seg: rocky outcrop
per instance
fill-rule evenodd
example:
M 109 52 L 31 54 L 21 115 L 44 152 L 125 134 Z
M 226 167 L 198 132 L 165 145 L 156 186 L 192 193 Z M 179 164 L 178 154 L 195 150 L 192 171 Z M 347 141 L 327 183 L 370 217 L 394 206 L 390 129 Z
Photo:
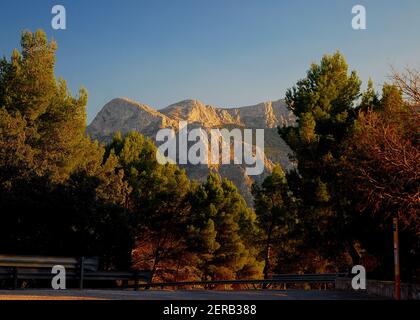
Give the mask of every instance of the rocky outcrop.
M 209 105 L 205 105 L 201 102 L 197 100 L 185 100 L 169 106 L 159 111 L 166 116 L 171 119 L 179 121 L 183 120 L 192 123 L 196 122 L 201 124 L 206 127 L 216 127 L 221 126 L 227 124 L 234 124 L 238 122 L 232 117 L 228 111 L 214 107 Z
M 256 105 L 238 108 L 229 109 L 225 109 L 231 116 L 235 118 L 237 123 L 239 122 L 246 127 L 253 128 L 275 128 L 279 126 L 287 126 L 295 124 L 295 118 L 293 114 L 287 107 L 283 100 L 279 100 L 274 102 L 267 102 Z
M 95 118 L 93 122 L 87 127 L 87 133 L 94 139 L 104 142 L 110 141 L 116 132 L 120 132 L 124 135 L 132 131 L 137 131 L 149 136 L 151 135 L 161 128 L 163 128 L 176 125 L 177 122 L 169 118 L 152 108 L 146 105 L 138 103 L 127 98 L 116 98 L 105 105 Z

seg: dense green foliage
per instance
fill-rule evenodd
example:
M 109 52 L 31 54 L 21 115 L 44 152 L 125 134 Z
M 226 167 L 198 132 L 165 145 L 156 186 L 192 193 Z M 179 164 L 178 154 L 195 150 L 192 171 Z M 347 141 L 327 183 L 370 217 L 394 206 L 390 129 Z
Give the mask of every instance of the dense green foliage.
M 151 140 L 134 131 L 124 136 L 117 133 L 111 143 L 104 146 L 85 137 L 87 92 L 81 88 L 77 97 L 73 97 L 62 79 L 57 80 L 54 74 L 56 43 L 48 41 L 43 31 L 22 33 L 22 51 L 14 50 L 10 59 L 1 59 L 0 65 L 0 252 L 14 254 L 40 254 L 66 256 L 99 256 L 104 269 L 151 269 L 154 280 L 231 279 L 270 277 L 272 273 L 343 271 L 368 254 L 378 261 L 377 275 L 390 278 L 392 271 L 392 243 L 390 219 L 397 215 L 402 227 L 401 235 L 403 275 L 414 277 L 420 260 L 419 231 L 419 155 L 418 138 L 419 114 L 411 109 L 396 86 L 385 84 L 381 98 L 375 93 L 372 80 L 364 93 L 360 91 L 361 82 L 355 72 L 349 73 L 347 64 L 340 53 L 324 56 L 320 63 L 311 65 L 306 77 L 286 93 L 286 101 L 299 120 L 297 126 L 279 129 L 281 134 L 293 149 L 298 169 L 285 174 L 277 165 L 262 184 L 253 186 L 254 208 L 249 208 L 235 186 L 212 172 L 204 182 L 190 181 L 184 171 L 172 164 L 160 165 L 156 160 L 156 147 Z
M 321 255 L 330 258 L 337 257 L 337 253 L 342 251 L 344 246 L 352 247 L 345 236 L 348 219 L 352 214 L 347 207 L 348 202 L 339 166 L 342 142 L 351 129 L 354 118 L 353 108 L 360 95 L 360 80 L 354 71 L 349 74 L 347 65 L 342 55 L 338 52 L 331 56 L 327 55 L 323 57 L 319 65 L 313 64 L 309 70 L 305 79 L 298 81 L 297 85 L 286 92 L 286 102 L 293 111 L 299 118 L 298 126 L 284 129 L 281 133 L 294 151 L 298 162 L 298 173 L 291 174 L 289 178 L 291 184 L 295 186 L 294 191 L 297 196 L 302 199 L 303 205 L 300 210 L 305 230 L 305 242 L 311 247 L 307 249 L 317 248 Z
M 376 260 L 374 276 L 392 278 L 393 269 L 392 217 L 398 217 L 403 227 L 401 232 L 402 258 L 405 264 L 403 276 L 412 277 L 418 267 L 419 253 L 419 175 L 420 169 L 418 164 L 419 152 L 417 141 L 420 114 L 411 110 L 403 100 L 401 92 L 396 86 L 384 84 L 382 98 L 375 93 L 371 79 L 365 92 L 360 93 L 360 81 L 354 71 L 349 73 L 343 56 L 338 52 L 331 56 L 324 56 L 319 65 L 313 64 L 309 70 L 305 79 L 298 81 L 296 86 L 286 92 L 286 100 L 291 110 L 299 117 L 298 126 L 280 129 L 280 133 L 293 149 L 298 165 L 297 171 L 288 174 L 289 186 L 300 202 L 299 215 L 303 225 L 303 245 L 298 248 L 305 256 L 315 255 L 320 263 L 312 265 L 313 272 L 325 267 L 337 269 L 360 263 L 360 259 L 369 256 Z
M 34 33 L 26 32 L 22 35 L 22 52 L 15 50 L 10 60 L 2 59 L 0 66 L 0 148 L 0 212 L 2 223 L 0 229 L 0 252 L 28 254 L 81 255 L 100 256 L 104 268 L 150 268 L 156 277 L 165 278 L 175 277 L 232 278 L 257 274 L 261 268 L 251 242 L 255 216 L 231 182 L 210 174 L 208 182 L 191 184 L 184 171 L 173 165 L 161 166 L 156 160 L 156 149 L 152 141 L 135 132 L 123 137 L 118 133 L 108 146 L 104 147 L 85 136 L 86 123 L 85 110 L 88 95 L 82 88 L 77 99 L 71 96 L 64 81 L 55 79 L 54 71 L 56 43 L 47 41 L 44 31 Z
M 14 51 L 10 61 L 3 59 L 0 64 L 0 198 L 0 216 L 2 222 L 0 228 L 0 251 L 11 253 L 27 253 L 38 254 L 47 253 L 59 255 L 98 255 L 104 257 L 104 264 L 111 264 L 126 260 L 130 245 L 125 233 L 125 218 L 120 206 L 127 196 L 127 187 L 122 175 L 117 171 L 113 159 L 104 162 L 103 156 L 105 151 L 98 143 L 91 142 L 85 135 L 85 107 L 87 100 L 86 90 L 80 90 L 78 98 L 71 97 L 64 81 L 55 79 L 54 72 L 56 43 L 47 41 L 45 32 L 38 31 L 34 34 L 25 31 L 22 36 L 22 52 Z
M 262 265 L 255 258 L 256 253 L 253 247 L 254 236 L 257 232 L 255 224 L 255 215 L 252 210 L 248 208 L 245 201 L 231 182 L 225 179 L 221 181 L 215 174 L 211 174 L 206 183 L 196 186 L 192 191 L 191 198 L 192 214 L 189 229 L 189 242 L 198 259 L 200 269 L 206 279 L 230 279 L 238 277 L 252 277 L 261 273 Z
M 257 216 L 257 224 L 260 230 L 263 232 L 262 243 L 264 249 L 263 254 L 265 263 L 264 268 L 264 277 L 267 278 L 275 271 L 286 272 L 287 266 L 282 265 L 282 261 L 290 259 L 294 254 L 293 250 L 297 231 L 300 223 L 297 212 L 298 205 L 297 201 L 290 190 L 284 173 L 280 166 L 276 166 L 270 176 L 265 179 L 261 186 L 255 185 L 253 191 L 255 199 L 255 209 Z M 272 254 L 273 250 L 277 254 Z

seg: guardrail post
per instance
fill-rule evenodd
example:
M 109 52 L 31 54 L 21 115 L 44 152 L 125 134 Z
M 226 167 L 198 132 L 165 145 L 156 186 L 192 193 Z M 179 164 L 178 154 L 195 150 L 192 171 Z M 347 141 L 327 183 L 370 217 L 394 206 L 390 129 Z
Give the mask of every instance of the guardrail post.
M 395 281 L 394 296 L 396 300 L 400 300 L 401 298 L 401 288 L 400 267 L 399 248 L 399 244 L 398 231 L 399 233 L 398 224 L 398 218 L 394 218 L 393 221 L 394 246 L 394 261 L 395 277 Z
M 80 290 L 83 290 L 84 286 L 84 279 L 85 257 L 81 257 L 80 259 L 79 266 L 80 268 L 79 273 L 79 286 Z
M 18 270 L 15 266 L 13 269 L 13 289 L 16 290 L 18 286 Z
M 134 290 L 137 291 L 139 290 L 139 276 L 137 270 L 134 274 L 134 282 L 135 280 L 134 286 Z

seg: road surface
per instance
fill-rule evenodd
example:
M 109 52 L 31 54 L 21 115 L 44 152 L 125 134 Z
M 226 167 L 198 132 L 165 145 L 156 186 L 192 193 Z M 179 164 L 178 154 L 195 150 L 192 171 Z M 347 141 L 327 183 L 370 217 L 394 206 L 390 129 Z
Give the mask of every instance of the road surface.
M 294 290 L 281 291 L 271 290 L 228 291 L 214 291 L 194 290 L 188 291 L 154 290 L 142 291 L 92 290 L 68 290 L 64 291 L 44 290 L 18 290 L 14 291 L 0 290 L 0 300 L 231 300 L 312 300 L 365 300 L 378 299 L 378 297 L 370 296 L 362 292 L 353 292 L 326 290 L 314 290 L 310 291 Z

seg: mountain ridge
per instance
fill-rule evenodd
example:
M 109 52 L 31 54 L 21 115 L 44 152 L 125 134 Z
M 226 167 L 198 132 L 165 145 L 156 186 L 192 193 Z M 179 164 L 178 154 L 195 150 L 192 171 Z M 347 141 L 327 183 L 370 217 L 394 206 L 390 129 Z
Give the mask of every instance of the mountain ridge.
M 186 121 L 190 123 L 199 123 L 205 127 L 214 127 L 226 125 L 238 125 L 242 127 L 267 129 L 282 126 L 295 125 L 296 119 L 292 112 L 288 110 L 284 100 L 269 101 L 250 106 L 229 108 L 223 107 L 217 107 L 205 104 L 198 100 L 194 99 L 188 99 L 180 101 L 158 110 L 146 104 L 140 103 L 125 97 L 113 99 L 104 106 L 88 127 L 87 132 L 93 138 L 102 141 L 110 139 L 109 135 L 116 132 L 111 129 L 118 126 L 124 135 L 126 127 L 132 130 L 144 131 L 151 124 L 161 127 L 176 127 L 176 123 L 180 121 Z M 136 108 L 137 112 L 138 117 L 136 117 Z
M 184 168 L 191 179 L 204 181 L 210 171 L 217 171 L 220 175 L 233 181 L 250 206 L 252 206 L 251 184 L 255 182 L 260 183 L 270 172 L 275 163 L 279 163 L 285 171 L 294 168 L 294 164 L 290 162 L 289 156 L 292 152 L 277 132 L 277 126 L 292 126 L 296 124 L 296 118 L 286 105 L 284 100 L 270 101 L 251 106 L 231 108 L 217 107 L 205 104 L 198 100 L 188 99 L 177 102 L 159 110 L 154 109 L 148 105 L 124 97 L 113 99 L 104 106 L 89 126 L 86 132 L 93 139 L 106 143 L 111 141 L 116 132 L 120 132 L 125 135 L 133 130 L 151 138 L 157 146 L 156 135 L 159 129 L 171 128 L 178 132 L 179 121 L 187 121 L 189 129 L 200 128 L 208 134 L 212 128 L 264 129 L 264 145 L 265 149 L 264 172 L 259 176 L 247 176 L 245 172 L 245 166 L 233 164 L 216 166 L 204 165 L 179 165 Z

